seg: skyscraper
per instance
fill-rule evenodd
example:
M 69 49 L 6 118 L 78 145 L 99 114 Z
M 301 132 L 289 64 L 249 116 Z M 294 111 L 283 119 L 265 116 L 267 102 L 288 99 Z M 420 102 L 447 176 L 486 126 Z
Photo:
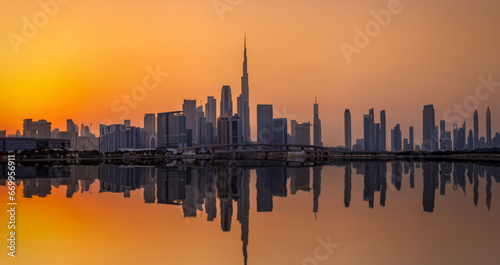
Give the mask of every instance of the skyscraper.
M 287 138 L 288 133 L 287 132 L 287 119 L 285 118 L 277 118 L 273 120 L 272 128 L 273 132 L 273 136 L 272 143 L 277 144 L 286 144 L 288 143 Z
M 205 105 L 205 114 L 207 125 L 207 143 L 210 144 L 214 144 L 216 143 L 215 134 L 216 136 L 215 131 L 217 119 L 217 115 L 216 100 L 213 96 L 208 96 L 207 98 L 207 102 Z
M 429 104 L 431 105 L 425 105 L 423 111 L 423 140 L 422 147 L 421 149 L 425 151 L 435 151 L 436 149 L 437 143 L 434 143 L 433 137 L 433 132 L 435 128 L 435 114 L 433 105 Z
M 233 114 L 233 108 L 231 90 L 230 86 L 226 85 L 225 84 L 222 88 L 221 94 L 220 111 L 220 116 L 229 115 L 227 116 L 232 116 Z
M 415 127 L 411 126 L 409 128 L 409 142 L 412 152 L 415 149 L 414 144 L 414 128 Z
M 348 109 L 346 109 L 344 115 L 344 127 L 345 143 L 345 147 L 350 150 L 352 149 L 351 130 L 351 117 L 350 110 Z
M 402 135 L 400 127 L 400 124 L 397 124 L 391 132 L 391 147 L 392 151 L 401 151 L 402 149 Z
M 250 119 L 249 96 L 248 71 L 247 73 L 247 56 L 246 39 L 245 35 L 244 46 L 244 53 L 243 70 L 243 74 L 241 78 L 241 93 L 237 100 L 237 112 L 241 120 L 242 126 L 242 136 L 245 142 L 251 142 Z
M 232 125 L 231 130 L 232 130 L 231 141 L 232 144 L 239 144 L 243 142 L 242 131 L 242 126 L 241 119 L 238 114 L 234 114 L 231 121 Z
M 387 150 L 386 139 L 386 117 L 385 110 L 381 110 L 380 113 L 380 145 L 381 151 L 385 151 Z
M 223 115 L 225 116 L 220 116 L 217 121 L 217 144 L 222 145 L 231 144 L 232 142 L 232 117 L 228 115 Z
M 310 145 L 310 129 L 311 125 L 310 122 L 303 123 L 299 124 L 296 120 L 291 120 L 291 135 L 293 140 L 293 144 L 304 145 Z
M 478 119 L 478 114 L 477 110 L 475 110 L 473 118 L 474 126 L 474 138 L 473 147 L 474 149 L 479 148 L 479 135 L 478 128 L 479 130 Z
M 157 118 L 157 149 L 161 150 L 165 150 L 168 148 L 186 147 L 187 143 L 186 122 L 186 118 L 181 111 L 175 111 L 177 112 L 158 113 Z
M 272 133 L 272 128 L 273 122 L 272 124 L 273 116 L 273 110 L 272 105 L 263 105 L 259 104 L 258 106 L 257 104 L 257 142 L 259 143 L 268 144 L 272 142 L 273 132 Z
M 446 124 L 445 120 L 441 120 L 440 123 L 439 134 L 440 150 L 444 150 L 445 149 L 444 144 L 444 135 L 446 131 Z
M 156 141 L 157 143 L 156 136 L 156 124 L 155 126 L 156 121 L 156 117 L 154 113 L 149 113 L 151 114 L 145 114 L 144 120 L 145 140 L 145 147 L 148 148 L 156 148 Z
M 493 148 L 491 140 L 492 139 L 491 134 L 491 112 L 488 106 L 486 113 L 486 144 L 488 148 Z
M 364 133 L 365 147 L 365 151 L 375 151 L 376 149 L 376 129 L 374 121 L 374 110 L 370 109 L 368 114 L 363 116 L 364 126 Z
M 183 113 L 186 118 L 186 133 L 188 137 L 189 138 L 189 135 L 192 135 L 192 139 L 186 139 L 189 141 L 188 142 L 192 141 L 197 142 L 196 131 L 196 120 L 197 116 L 196 107 L 196 100 L 189 100 L 185 99 L 183 105 Z
M 207 99 L 207 101 L 205 105 L 205 115 L 207 122 L 210 122 L 215 124 L 217 117 L 216 103 L 216 99 L 212 96 L 208 96 Z
M 321 125 L 321 121 L 319 117 L 319 108 L 316 100 L 315 99 L 314 110 L 313 132 L 314 140 L 314 145 L 317 146 L 323 146 L 322 139 Z

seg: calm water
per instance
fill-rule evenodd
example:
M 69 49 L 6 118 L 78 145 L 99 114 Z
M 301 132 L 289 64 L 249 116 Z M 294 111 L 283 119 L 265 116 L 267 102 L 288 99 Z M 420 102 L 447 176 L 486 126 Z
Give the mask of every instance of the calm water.
M 101 164 L 97 166 L 18 166 L 17 175 L 25 178 L 18 181 L 18 258 L 9 258 L 5 250 L 0 256 L 0 264 L 273 264 L 499 264 L 500 234 L 500 165 L 464 163 L 357 162 L 322 166 L 209 167 L 201 166 Z M 2 214 L 0 225 L 1 246 L 5 249 L 7 216 Z M 4 176 L 0 183 L 0 201 L 5 205 L 7 198 Z

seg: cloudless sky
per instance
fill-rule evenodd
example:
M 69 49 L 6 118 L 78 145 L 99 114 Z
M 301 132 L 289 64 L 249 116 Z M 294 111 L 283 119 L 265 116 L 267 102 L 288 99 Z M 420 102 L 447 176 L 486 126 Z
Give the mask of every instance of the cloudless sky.
M 317 95 L 323 127 L 323 141 L 330 146 L 343 145 L 343 116 L 345 108 L 350 108 L 352 115 L 353 141 L 362 137 L 362 115 L 374 107 L 378 123 L 380 109 L 386 109 L 388 138 L 395 124 L 400 122 L 404 137 L 408 137 L 408 126 L 415 125 L 416 143 L 422 137 L 422 105 L 435 104 L 437 124 L 448 109 L 474 95 L 479 76 L 487 77 L 491 74 L 494 81 L 500 82 L 500 15 L 500 1 L 450 1 L 410 0 L 400 1 L 400 14 L 392 14 L 389 23 L 370 39 L 370 43 L 352 56 L 349 64 L 340 47 L 341 42 L 353 45 L 357 27 L 363 30 L 374 18 L 371 13 L 387 9 L 389 1 L 316 0 L 310 1 L 289 0 L 269 1 L 256 0 L 230 1 L 193 0 L 185 1 L 152 0 L 146 1 L 129 0 L 125 1 L 71 0 L 55 9 L 45 22 L 39 12 L 44 10 L 37 1 L 2 1 L 0 5 L 0 81 L 2 113 L 0 117 L 0 129 L 6 129 L 9 134 L 22 129 L 22 120 L 26 118 L 50 120 L 55 128 L 66 131 L 66 119 L 71 118 L 79 125 L 93 123 L 92 129 L 96 132 L 100 122 L 122 122 L 122 111 L 112 111 L 112 102 L 119 102 L 115 107 L 126 106 L 120 102 L 122 95 L 128 95 L 148 74 L 148 67 L 170 73 L 155 89 L 148 91 L 134 107 L 127 107 L 130 112 L 127 116 L 135 126 L 143 126 L 143 114 L 180 110 L 184 99 L 196 99 L 205 103 L 207 96 L 215 96 L 219 104 L 221 87 L 226 84 L 232 87 L 234 110 L 241 86 L 244 35 L 247 31 L 252 135 L 256 139 L 256 103 L 273 104 L 276 117 L 286 117 L 300 122 L 313 121 L 313 102 Z M 494 132 L 500 131 L 500 87 L 479 103 L 480 134 L 485 135 L 485 114 L 487 106 L 491 107 Z M 40 26 L 34 36 L 23 36 L 24 18 L 33 22 L 34 15 Z M 225 4 L 232 9 L 221 14 L 217 12 L 214 3 Z M 12 46 L 12 34 L 26 39 L 24 43 Z

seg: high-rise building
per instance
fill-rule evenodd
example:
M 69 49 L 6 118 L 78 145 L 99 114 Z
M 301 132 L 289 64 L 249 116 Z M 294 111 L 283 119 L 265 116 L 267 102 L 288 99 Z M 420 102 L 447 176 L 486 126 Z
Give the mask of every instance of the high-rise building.
M 411 126 L 409 128 L 409 141 L 410 149 L 412 152 L 415 148 L 414 143 L 414 128 L 415 127 Z
M 23 137 L 38 138 L 51 138 L 51 122 L 47 122 L 47 121 L 43 119 L 35 122 L 30 119 L 26 119 L 24 120 L 23 129 Z
M 385 110 L 381 110 L 380 113 L 380 145 L 381 151 L 385 151 L 387 150 L 386 139 L 387 141 L 386 134 L 386 115 Z
M 351 130 L 351 114 L 349 109 L 346 109 L 344 115 L 344 129 L 345 143 L 345 147 L 350 150 L 352 149 Z
M 310 129 L 311 125 L 310 122 L 299 124 L 296 120 L 292 120 L 291 123 L 291 135 L 293 140 L 293 144 L 304 145 L 309 145 L 311 144 L 310 133 Z
M 478 118 L 478 114 L 477 110 L 475 110 L 473 118 L 474 126 L 474 140 L 473 145 L 474 149 L 479 148 L 479 131 Z
M 207 145 L 209 140 L 208 139 L 209 133 L 208 131 L 206 118 L 203 116 L 197 118 L 197 134 L 196 138 L 198 139 L 198 145 Z
M 458 124 L 454 124 L 453 127 L 454 145 L 453 149 L 456 151 L 461 151 L 468 148 L 467 147 L 466 140 L 467 140 L 466 129 L 466 122 L 464 121 L 463 125 L 459 129 Z
M 130 126 L 126 126 L 123 124 L 104 125 L 100 124 L 99 150 L 101 152 L 116 152 L 122 150 L 137 149 L 144 148 L 141 144 L 141 135 L 139 127 Z
M 435 119 L 435 113 L 433 105 L 425 105 L 423 111 L 423 141 L 421 149 L 425 151 L 433 151 L 437 150 L 437 142 L 434 142 Z
M 446 131 L 446 125 L 445 120 L 441 120 L 440 123 L 439 134 L 440 150 L 444 150 L 444 134 Z
M 276 118 L 272 120 L 272 128 L 273 134 L 272 143 L 275 144 L 286 144 L 288 143 L 287 136 L 288 135 L 287 130 L 287 119 L 285 118 Z
M 489 107 L 488 106 L 486 113 L 486 144 L 488 148 L 494 147 L 492 146 L 491 125 L 491 112 Z
M 183 115 L 185 116 L 186 122 L 186 135 L 188 135 L 188 140 L 187 138 L 188 143 L 191 140 L 196 143 L 197 142 L 196 133 L 196 121 L 197 115 L 196 108 L 197 108 L 196 104 L 196 100 L 189 100 L 185 99 L 183 105 Z M 189 135 L 192 135 L 192 139 L 189 139 Z
M 207 122 L 210 122 L 214 124 L 216 123 L 217 115 L 217 111 L 216 104 L 217 100 L 212 96 L 208 96 L 207 99 L 207 101 L 205 105 L 205 116 L 207 120 Z
M 272 105 L 266 105 L 259 104 L 257 107 L 257 143 L 268 144 L 272 142 L 273 133 L 272 128 L 273 122 L 272 124 L 273 118 L 273 109 Z
M 313 133 L 314 139 L 313 139 L 315 147 L 316 146 L 323 146 L 322 139 L 321 124 L 321 120 L 319 117 L 319 107 L 316 100 L 315 99 L 314 110 L 314 114 L 313 129 Z
M 144 119 L 145 143 L 145 147 L 148 148 L 156 148 L 157 143 L 156 134 L 156 115 L 153 113 L 147 113 L 149 114 L 145 114 Z
M 232 123 L 231 130 L 232 130 L 231 141 L 232 144 L 239 144 L 243 142 L 242 129 L 242 125 L 243 127 L 242 121 L 238 114 L 234 114 L 236 115 L 233 115 L 231 123 Z
M 66 132 L 63 137 L 60 138 L 71 140 L 70 141 L 70 149 L 76 150 L 78 145 L 77 141 L 78 137 L 78 128 L 76 124 L 71 120 L 73 119 L 67 119 L 67 128 Z
M 233 107 L 232 100 L 231 89 L 229 85 L 224 85 L 222 88 L 221 93 L 220 112 L 220 116 L 229 115 L 227 116 L 232 116 L 233 114 Z
M 165 150 L 168 148 L 187 147 L 186 119 L 186 118 L 181 111 L 176 111 L 174 112 L 158 113 L 157 120 L 157 150 Z
M 233 143 L 232 142 L 232 117 L 228 115 L 223 115 L 225 116 L 220 116 L 217 121 L 217 144 L 221 145 L 225 145 Z
M 402 135 L 400 127 L 400 124 L 397 124 L 391 131 L 391 147 L 392 151 L 401 151 L 402 149 Z
M 474 140 L 473 131 L 471 130 L 469 131 L 468 142 L 468 150 L 473 150 L 474 148 L 474 142 L 475 144 Z
M 245 35 L 244 46 L 244 53 L 243 70 L 243 74 L 241 78 L 241 93 L 237 100 L 237 112 L 241 120 L 242 126 L 241 125 L 242 131 L 242 136 L 245 142 L 251 142 L 250 118 L 249 95 L 249 80 L 247 68 L 247 56 L 246 39 Z
M 374 110 L 370 109 L 368 114 L 363 116 L 364 126 L 365 151 L 376 151 L 376 129 L 374 121 Z
M 213 96 L 208 96 L 207 98 L 207 102 L 205 105 L 205 114 L 207 125 L 207 138 L 208 144 L 215 144 L 216 142 L 215 135 L 216 135 L 215 131 L 217 119 L 217 115 L 216 100 Z
M 131 120 L 130 119 L 126 119 L 124 120 L 124 124 L 126 127 L 130 127 L 131 125 Z
M 381 128 L 380 123 L 375 123 L 375 144 L 376 142 L 375 150 L 377 151 L 381 151 Z
M 445 131 L 442 136 L 441 140 L 442 144 L 442 146 L 441 150 L 444 151 L 451 151 L 453 148 L 453 143 L 451 137 L 452 137 L 451 134 L 453 134 L 449 131 Z

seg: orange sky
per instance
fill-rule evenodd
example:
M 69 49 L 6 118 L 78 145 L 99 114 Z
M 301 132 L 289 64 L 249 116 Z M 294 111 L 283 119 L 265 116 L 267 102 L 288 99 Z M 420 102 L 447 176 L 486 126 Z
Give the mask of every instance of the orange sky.
M 141 84 L 149 66 L 155 68 L 157 64 L 169 74 L 156 89 L 150 90 L 134 108 L 129 107 L 132 125 L 143 126 L 143 113 L 154 113 L 181 109 L 183 98 L 205 100 L 210 94 L 220 99 L 220 88 L 227 83 L 232 88 L 234 105 L 241 88 L 243 36 L 247 31 L 250 81 L 250 95 L 253 138 L 256 138 L 256 103 L 272 103 L 277 116 L 312 122 L 314 96 L 318 97 L 323 125 L 323 141 L 330 146 L 343 145 L 343 114 L 346 107 L 352 111 L 353 140 L 362 137 L 362 116 L 369 108 L 386 109 L 388 131 L 397 123 L 402 123 L 403 137 L 407 137 L 409 125 L 414 125 L 417 139 L 421 138 L 423 104 L 435 104 L 436 120 L 440 120 L 446 110 L 474 95 L 478 76 L 491 76 L 500 83 L 499 53 L 500 5 L 499 1 L 438 1 L 424 0 L 400 1 L 400 14 L 393 14 L 391 19 L 359 54 L 353 54 L 351 63 L 347 62 L 339 46 L 343 42 L 354 45 L 355 27 L 363 28 L 373 19 L 371 12 L 386 9 L 389 1 L 260 1 L 242 1 L 220 17 L 211 1 L 103 1 L 93 0 L 81 1 L 69 0 L 44 21 L 38 1 L 1 1 L 0 46 L 0 105 L 4 108 L 0 120 L 0 128 L 12 133 L 22 128 L 22 118 L 45 119 L 53 122 L 53 128 L 65 129 L 65 120 L 71 118 L 77 123 L 93 123 L 96 130 L 100 121 L 120 122 L 122 112 L 113 111 L 110 105 L 122 95 L 130 95 L 133 88 Z M 480 134 L 485 135 L 484 113 L 489 105 L 493 114 L 493 131 L 500 131 L 499 118 L 498 91 L 479 103 L 480 121 Z M 34 15 L 40 26 L 36 35 L 25 39 L 25 43 L 12 45 L 12 33 L 23 38 L 23 16 L 32 22 Z

